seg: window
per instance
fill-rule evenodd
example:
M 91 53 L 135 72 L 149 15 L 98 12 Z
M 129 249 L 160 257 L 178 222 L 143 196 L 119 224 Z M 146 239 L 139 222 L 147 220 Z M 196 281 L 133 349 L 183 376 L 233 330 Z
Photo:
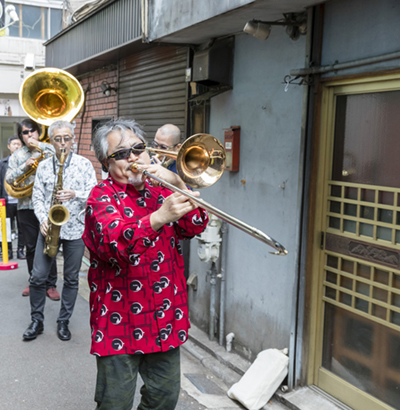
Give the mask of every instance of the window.
M 6 2 L 4 6 L 13 5 L 20 20 L 7 28 L 5 35 L 12 37 L 18 37 L 42 40 L 47 40 L 55 35 L 65 27 L 63 20 L 63 12 L 62 8 L 51 8 L 44 6 L 39 6 L 10 2 Z M 61 1 L 59 6 L 62 6 Z

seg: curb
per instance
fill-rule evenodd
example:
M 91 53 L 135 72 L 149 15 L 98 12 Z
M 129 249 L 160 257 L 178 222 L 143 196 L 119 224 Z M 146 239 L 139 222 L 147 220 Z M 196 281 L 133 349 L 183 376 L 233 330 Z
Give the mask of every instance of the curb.
M 234 383 L 238 382 L 250 366 L 250 362 L 233 352 L 227 352 L 225 348 L 215 341 L 210 341 L 207 334 L 192 324 L 189 333 L 189 340 L 181 346 L 197 359 L 209 370 L 216 376 L 222 380 L 230 388 Z M 301 410 L 299 407 L 285 398 L 283 393 L 278 389 L 271 399 L 274 399 L 279 402 L 289 410 Z

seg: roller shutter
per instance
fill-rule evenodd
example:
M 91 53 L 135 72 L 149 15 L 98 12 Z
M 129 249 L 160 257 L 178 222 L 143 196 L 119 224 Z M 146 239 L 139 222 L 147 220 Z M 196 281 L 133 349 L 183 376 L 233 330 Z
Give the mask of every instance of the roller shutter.
M 155 48 L 141 52 L 120 60 L 119 79 L 119 116 L 134 119 L 143 125 L 149 139 L 153 138 L 158 128 L 165 123 L 174 123 L 186 136 L 187 84 L 185 80 L 185 71 L 187 67 L 188 51 L 187 47 L 179 47 L 170 46 Z

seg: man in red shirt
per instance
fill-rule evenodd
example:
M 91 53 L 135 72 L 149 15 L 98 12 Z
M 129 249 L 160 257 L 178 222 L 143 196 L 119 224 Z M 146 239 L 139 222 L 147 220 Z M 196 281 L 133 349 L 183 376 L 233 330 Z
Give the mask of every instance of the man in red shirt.
M 101 126 L 97 131 L 93 143 L 97 158 L 109 173 L 109 178 L 98 184 L 92 191 L 87 202 L 84 241 L 90 252 L 91 266 L 88 277 L 91 293 L 90 301 L 92 336 L 91 354 L 96 355 L 98 373 L 95 398 L 99 410 L 123 410 L 132 408 L 138 371 L 144 382 L 141 401 L 138 409 L 171 410 L 175 408 L 180 392 L 180 367 L 179 346 L 187 340 L 189 325 L 186 286 L 182 253 L 179 240 L 192 237 L 202 232 L 208 221 L 207 213 L 182 195 L 145 179 L 141 172 L 132 172 L 131 167 L 135 162 L 143 169 L 182 189 L 187 189 L 180 177 L 157 164 L 152 165 L 145 149 L 144 134 L 139 124 L 134 121 L 118 119 Z

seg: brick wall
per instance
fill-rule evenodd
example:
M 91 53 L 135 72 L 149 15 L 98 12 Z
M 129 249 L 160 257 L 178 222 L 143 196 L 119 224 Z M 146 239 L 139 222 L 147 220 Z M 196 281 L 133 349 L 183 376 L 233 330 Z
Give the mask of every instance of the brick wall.
M 101 181 L 101 166 L 97 160 L 94 152 L 91 147 L 92 135 L 92 118 L 99 119 L 106 117 L 117 117 L 117 94 L 112 90 L 110 96 L 105 96 L 101 90 L 100 85 L 104 80 L 108 82 L 112 88 L 117 88 L 117 69 L 106 72 L 90 74 L 80 81 L 84 91 L 89 90 L 86 94 L 85 106 L 75 120 L 76 122 L 75 134 L 78 147 L 78 154 L 88 158 L 92 163 L 95 169 L 98 180 Z M 82 122 L 83 115 L 83 124 Z
M 117 117 L 117 95 L 113 90 L 109 97 L 105 96 L 101 90 L 100 85 L 104 80 L 108 82 L 112 88 L 117 88 L 117 69 L 111 71 L 91 74 L 80 80 L 83 89 L 86 93 L 85 106 L 75 120 L 76 124 L 75 132 L 78 149 L 77 153 L 89 159 L 95 168 L 98 181 L 102 180 L 101 173 L 101 165 L 97 160 L 94 152 L 91 148 L 92 134 L 92 118 L 99 119 L 106 117 Z M 85 248 L 84 256 L 89 260 L 89 250 Z M 86 91 L 89 86 L 89 92 Z M 83 268 L 86 268 L 83 263 Z

